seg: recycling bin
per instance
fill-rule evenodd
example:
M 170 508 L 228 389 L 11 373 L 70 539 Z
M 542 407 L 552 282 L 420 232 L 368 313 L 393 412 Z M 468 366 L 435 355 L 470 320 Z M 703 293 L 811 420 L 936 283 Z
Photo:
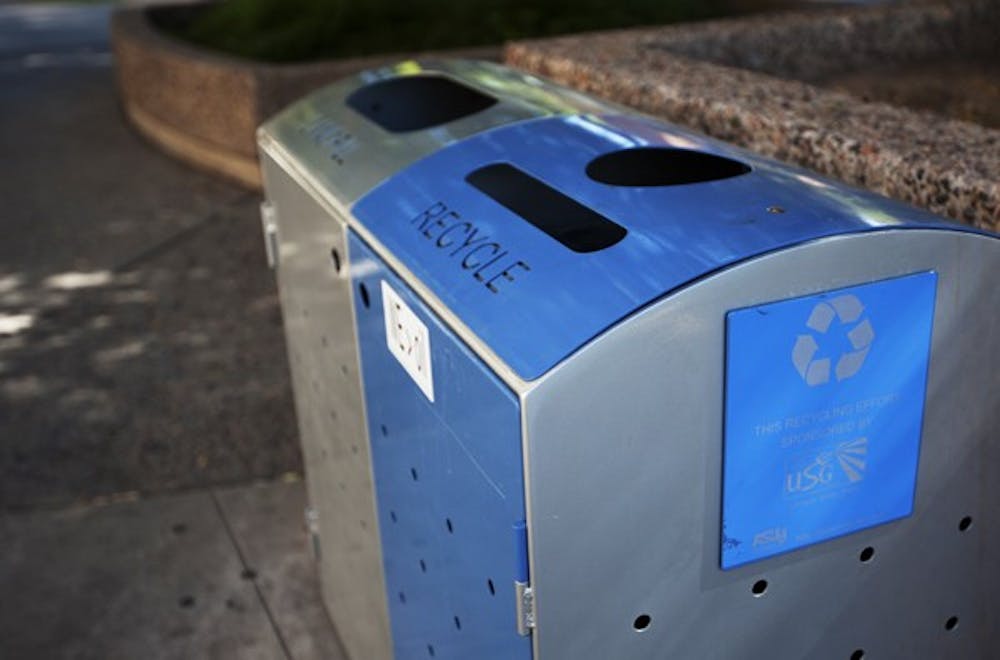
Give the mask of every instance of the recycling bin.
M 351 204 L 390 175 L 447 144 L 497 126 L 555 114 L 607 111 L 613 106 L 491 63 L 459 61 L 435 62 L 409 61 L 357 75 L 319 90 L 286 109 L 259 129 L 258 140 L 266 197 L 261 213 L 269 261 L 276 267 L 310 504 L 306 514 L 319 567 L 324 599 L 351 658 L 374 660 L 392 655 L 384 592 L 380 549 L 359 376 L 345 230 Z
M 316 379 L 294 377 L 302 436 L 337 417 L 340 439 L 324 438 L 343 481 L 309 493 L 312 501 L 338 500 L 343 548 L 338 566 L 355 567 L 358 592 L 328 596 L 328 603 L 362 594 L 386 611 L 383 655 L 355 657 L 635 660 L 653 658 L 991 658 L 999 646 L 1000 467 L 1000 292 L 992 281 L 1000 266 L 998 238 L 643 116 L 599 108 L 511 122 L 450 140 L 376 178 L 350 202 L 337 197 L 337 182 L 271 165 L 267 189 L 284 233 L 284 196 L 316 200 L 323 232 L 279 242 L 279 274 L 298 253 L 337 245 L 342 279 L 332 286 L 327 253 L 316 270 L 280 287 L 293 367 Z M 319 301 L 351 314 L 335 319 L 314 310 Z

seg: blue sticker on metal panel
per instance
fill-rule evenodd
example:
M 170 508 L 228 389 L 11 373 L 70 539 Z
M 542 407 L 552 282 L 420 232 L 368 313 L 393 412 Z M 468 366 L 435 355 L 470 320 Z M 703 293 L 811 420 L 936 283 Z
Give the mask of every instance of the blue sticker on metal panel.
M 912 514 L 937 279 L 936 272 L 923 273 L 732 311 L 727 316 L 726 397 L 721 567 L 727 569 Z
M 530 639 L 517 635 L 514 583 L 525 573 L 522 557 L 511 542 L 512 528 L 525 518 L 519 405 L 516 396 L 351 232 L 349 242 L 364 393 L 390 620 L 395 658 L 530 660 L 532 655 Z M 420 325 L 424 331 L 395 338 L 429 345 L 429 360 L 408 365 L 387 343 L 387 314 L 397 305 L 395 320 L 401 327 Z M 421 375 L 428 366 L 430 383 L 421 382 Z

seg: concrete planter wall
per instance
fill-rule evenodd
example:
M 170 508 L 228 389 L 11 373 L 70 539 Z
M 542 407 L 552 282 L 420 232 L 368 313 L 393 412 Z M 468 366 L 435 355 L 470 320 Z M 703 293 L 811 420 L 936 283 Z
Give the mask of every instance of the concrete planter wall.
M 906 3 L 882 7 L 785 14 L 520 42 L 507 46 L 506 63 L 605 98 L 629 105 L 758 152 L 820 172 L 982 228 L 1000 230 L 1000 130 L 869 100 L 809 83 L 832 73 L 953 57 L 995 58 L 999 55 L 1000 5 L 992 0 L 967 0 L 951 3 Z
M 419 54 L 391 54 L 299 64 L 272 64 L 250 61 L 205 50 L 177 40 L 159 30 L 152 19 L 155 12 L 187 12 L 191 7 L 165 7 L 150 9 L 125 9 L 115 12 L 112 21 L 112 38 L 119 89 L 125 113 L 137 130 L 168 153 L 190 164 L 222 175 L 250 187 L 261 187 L 254 135 L 257 126 L 284 106 L 319 86 L 355 72 L 412 57 Z M 436 55 L 498 60 L 502 49 L 497 46 L 440 53 Z

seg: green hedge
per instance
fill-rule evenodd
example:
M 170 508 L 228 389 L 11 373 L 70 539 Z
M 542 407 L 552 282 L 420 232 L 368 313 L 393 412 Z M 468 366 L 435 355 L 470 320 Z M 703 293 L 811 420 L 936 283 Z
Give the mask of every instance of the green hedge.
M 197 13 L 188 24 L 165 26 L 179 36 L 192 42 L 244 57 L 280 62 L 358 55 L 477 46 L 500 43 L 506 40 L 697 19 L 720 15 L 725 8 L 720 0 L 620 0 L 616 3 L 598 0 L 463 0 L 353 0 L 227 0 Z

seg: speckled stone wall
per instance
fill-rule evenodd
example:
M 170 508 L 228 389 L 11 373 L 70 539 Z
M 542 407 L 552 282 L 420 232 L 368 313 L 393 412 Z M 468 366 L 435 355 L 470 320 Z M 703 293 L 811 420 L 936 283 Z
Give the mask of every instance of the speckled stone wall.
M 608 32 L 510 44 L 505 52 L 507 63 L 788 162 L 795 163 L 980 227 L 1000 230 L 1000 131 L 927 113 L 864 100 L 801 82 L 886 62 L 919 62 L 941 57 L 991 57 L 1000 53 L 1000 2 L 974 1 L 962 3 L 909 5 L 787 14 L 646 29 Z

